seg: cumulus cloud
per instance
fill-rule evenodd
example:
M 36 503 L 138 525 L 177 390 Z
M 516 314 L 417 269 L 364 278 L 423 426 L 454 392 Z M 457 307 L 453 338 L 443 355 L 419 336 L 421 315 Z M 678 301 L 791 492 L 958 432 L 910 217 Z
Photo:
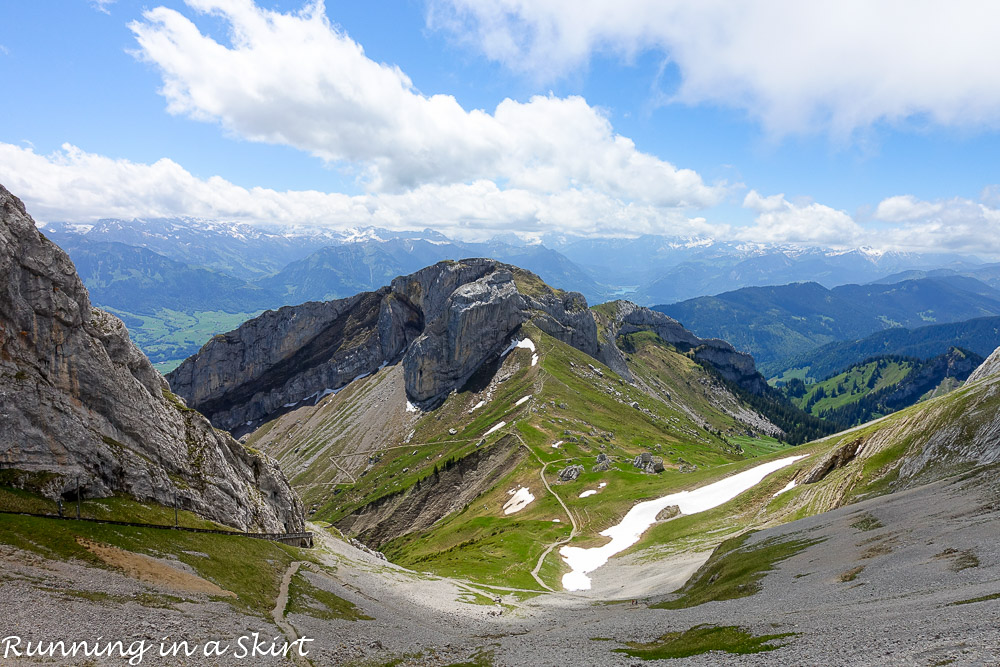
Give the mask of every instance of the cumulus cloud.
M 994 257 L 1000 255 L 1000 235 L 996 234 L 1000 226 L 1000 209 L 985 203 L 978 202 L 963 198 L 955 198 L 930 202 L 919 200 L 910 195 L 892 197 L 884 200 L 876 208 L 875 217 L 890 222 L 902 222 L 902 224 L 880 230 L 878 234 L 882 242 L 901 249 L 951 251 Z
M 340 229 L 374 226 L 398 230 L 432 227 L 459 239 L 480 240 L 509 231 L 530 238 L 553 232 L 584 236 L 633 236 L 644 234 L 842 248 L 862 246 L 920 252 L 957 252 L 1000 258 L 1000 210 L 985 203 L 958 198 L 928 203 L 907 195 L 888 198 L 875 211 L 895 211 L 898 219 L 864 226 L 843 211 L 818 203 L 790 201 L 781 194 L 764 196 L 753 190 L 744 198 L 744 206 L 758 215 L 750 226 L 727 225 L 701 217 L 691 218 L 674 208 L 624 201 L 593 189 L 577 188 L 548 193 L 513 187 L 502 188 L 486 178 L 467 183 L 426 184 L 405 192 L 349 195 L 316 191 L 278 191 L 262 187 L 244 188 L 219 177 L 198 178 L 169 158 L 146 164 L 90 153 L 68 144 L 50 154 L 41 154 L 30 147 L 0 142 L 0 182 L 21 198 L 37 221 L 87 222 L 106 217 L 139 218 L 186 216 L 273 225 L 312 226 Z M 901 214 L 900 201 L 925 215 Z
M 39 221 L 89 221 L 106 217 L 139 218 L 185 216 L 270 224 L 303 225 L 344 229 L 359 226 L 375 226 L 393 229 L 421 229 L 429 226 L 459 238 L 480 239 L 510 231 L 528 236 L 553 231 L 590 236 L 628 236 L 645 233 L 691 236 L 706 235 L 712 228 L 702 219 L 689 219 L 675 209 L 623 201 L 596 190 L 580 188 L 548 193 L 513 187 L 501 188 L 492 181 L 482 179 L 467 183 L 424 185 L 402 193 L 374 193 L 353 196 L 315 191 L 278 191 L 262 187 L 243 188 L 217 176 L 201 180 L 172 160 L 162 159 L 148 165 L 90 153 L 68 144 L 50 155 L 37 154 L 32 148 L 0 142 L 0 182 L 25 201 L 30 213 Z
M 704 0 L 684 2 L 653 0 L 472 0 L 431 0 L 427 23 L 443 29 L 513 69 L 551 78 L 585 64 L 594 52 L 613 52 L 627 57 L 646 49 L 661 50 L 679 71 L 680 83 L 672 99 L 686 104 L 719 104 L 744 109 L 773 136 L 827 130 L 842 136 L 879 122 L 916 118 L 950 126 L 996 126 L 1000 120 L 1000 83 L 993 64 L 1000 60 L 1000 43 L 993 28 L 1000 22 L 1000 4 L 961 0 L 949 3 L 926 0 L 899 3 L 858 0 L 803 2 L 796 0 L 756 1 Z
M 143 20 L 129 24 L 139 44 L 139 56 L 160 69 L 168 112 L 219 123 L 232 133 L 251 140 L 292 146 L 329 161 L 357 167 L 363 183 L 372 192 L 399 192 L 426 185 L 447 185 L 489 180 L 536 193 L 554 193 L 570 189 L 593 190 L 608 196 L 655 206 L 704 207 L 715 205 L 726 193 L 723 186 L 706 185 L 698 174 L 638 150 L 632 141 L 615 133 L 609 120 L 580 97 L 535 96 L 525 103 L 505 98 L 492 112 L 464 109 L 452 95 L 423 95 L 400 68 L 371 60 L 360 46 L 328 20 L 322 0 L 316 0 L 298 12 L 288 14 L 262 9 L 250 0 L 185 0 L 193 11 L 219 16 L 230 25 L 230 44 L 222 43 L 205 34 L 184 14 L 161 6 L 143 13 Z
M 876 219 L 889 222 L 898 222 L 916 220 L 932 216 L 940 212 L 945 206 L 941 203 L 934 203 L 917 200 L 913 195 L 901 195 L 887 198 L 881 201 L 876 208 L 874 215 Z
M 789 243 L 807 245 L 818 245 L 842 248 L 863 245 L 867 233 L 848 213 L 817 203 L 797 204 L 786 200 L 783 194 L 763 197 L 752 189 L 744 199 L 744 206 L 759 213 L 753 225 L 736 230 L 737 237 L 747 241 L 771 243 Z

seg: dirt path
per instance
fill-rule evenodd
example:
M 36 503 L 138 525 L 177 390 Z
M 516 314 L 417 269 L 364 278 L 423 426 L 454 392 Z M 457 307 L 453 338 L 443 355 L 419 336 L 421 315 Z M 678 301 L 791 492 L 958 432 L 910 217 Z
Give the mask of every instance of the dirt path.
M 272 617 L 275 623 L 285 635 L 288 642 L 295 642 L 298 638 L 297 634 L 292 625 L 285 620 L 285 613 L 288 600 L 289 588 L 292 579 L 297 572 L 301 565 L 306 563 L 302 561 L 295 561 L 290 564 L 283 576 L 276 601 L 275 607 L 272 611 Z M 296 653 L 292 653 L 293 658 L 300 664 L 306 664 Z
M 549 592 L 556 592 L 540 578 L 539 573 L 545 559 L 554 548 L 564 545 L 574 538 L 578 533 L 579 528 L 576 519 L 560 496 L 554 492 L 545 477 L 545 472 L 548 465 L 569 460 L 568 458 L 549 462 L 543 462 L 536 452 L 528 446 L 516 431 L 510 431 L 521 443 L 542 465 L 540 473 L 540 478 L 545 488 L 560 504 L 568 517 L 571 524 L 571 534 L 547 546 L 540 556 L 531 574 L 538 584 Z

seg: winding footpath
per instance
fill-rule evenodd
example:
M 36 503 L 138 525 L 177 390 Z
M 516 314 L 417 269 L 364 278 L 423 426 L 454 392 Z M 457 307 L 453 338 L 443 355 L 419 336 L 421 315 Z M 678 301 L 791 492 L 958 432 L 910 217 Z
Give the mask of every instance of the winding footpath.
M 285 620 L 285 615 L 291 581 L 304 561 L 294 561 L 288 567 L 283 576 L 280 586 L 274 609 L 272 611 L 272 618 L 276 624 L 284 634 L 289 643 L 295 642 L 298 638 L 297 634 L 292 625 Z M 301 662 L 302 659 L 298 657 L 296 652 L 291 653 L 296 662 Z
M 556 592 L 540 578 L 539 573 L 546 557 L 550 554 L 552 550 L 569 542 L 578 534 L 579 528 L 575 517 L 560 496 L 553 491 L 545 476 L 546 467 L 551 464 L 569 460 L 568 458 L 547 462 L 543 462 L 537 453 L 532 448 L 528 446 L 516 431 L 508 431 L 517 438 L 521 443 L 542 465 L 540 473 L 540 478 L 545 488 L 560 504 L 568 517 L 571 524 L 571 534 L 547 546 L 540 556 L 535 566 L 531 572 L 532 576 L 540 586 L 551 592 Z

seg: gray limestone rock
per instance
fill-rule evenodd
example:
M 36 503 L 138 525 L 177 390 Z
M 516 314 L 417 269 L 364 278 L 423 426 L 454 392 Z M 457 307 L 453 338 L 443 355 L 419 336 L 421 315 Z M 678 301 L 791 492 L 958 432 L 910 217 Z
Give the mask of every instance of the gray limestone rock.
M 585 471 L 582 465 L 571 465 L 559 472 L 559 481 L 574 481 Z
M 0 185 L 0 467 L 13 471 L 7 474 L 25 484 L 44 478 L 43 490 L 53 497 L 74 492 L 78 475 L 86 496 L 101 497 L 119 493 L 168 505 L 177 497 L 180 507 L 235 528 L 277 532 L 303 528 L 302 505 L 273 459 L 247 450 L 226 433 L 214 430 L 207 420 L 169 392 L 167 384 L 133 343 L 120 319 L 90 306 L 89 296 L 68 256 L 39 232 L 20 200 Z
M 998 348 L 969 376 L 966 382 L 969 384 L 995 375 L 1000 374 L 1000 348 Z
M 268 312 L 213 340 L 167 376 L 174 391 L 209 417 L 216 426 L 240 433 L 283 409 L 319 398 L 326 389 L 337 389 L 361 375 L 372 373 L 385 364 L 402 362 L 408 398 L 415 403 L 429 406 L 466 382 L 484 363 L 495 358 L 526 322 L 590 355 L 598 354 L 596 326 L 582 295 L 549 289 L 534 274 L 490 259 L 469 259 L 458 262 L 446 261 L 393 280 L 390 287 L 323 304 L 313 302 Z
M 634 467 L 644 472 L 652 474 L 659 473 L 664 471 L 663 459 L 659 456 L 655 456 L 648 452 L 644 452 L 634 458 L 633 465 Z

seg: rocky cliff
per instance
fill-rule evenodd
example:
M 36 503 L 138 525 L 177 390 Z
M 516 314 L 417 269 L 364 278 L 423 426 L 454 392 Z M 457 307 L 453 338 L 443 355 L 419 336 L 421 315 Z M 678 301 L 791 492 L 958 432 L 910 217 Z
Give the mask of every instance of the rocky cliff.
M 727 342 L 717 339 L 703 339 L 696 336 L 671 317 L 627 301 L 620 300 L 604 304 L 595 310 L 595 317 L 602 332 L 599 357 L 605 364 L 624 377 L 630 377 L 623 354 L 616 344 L 617 337 L 643 331 L 650 331 L 683 352 L 690 352 L 695 359 L 707 363 L 718 371 L 722 377 L 753 393 L 763 393 L 766 382 L 756 369 L 754 361 L 750 355 L 739 352 Z
M 121 320 L 91 306 L 87 292 L 66 253 L 41 235 L 20 201 L 0 185 L 0 467 L 8 470 L 8 481 L 33 479 L 51 497 L 75 492 L 78 475 L 88 497 L 125 493 L 141 500 L 171 505 L 176 497 L 180 507 L 236 528 L 277 532 L 302 528 L 302 505 L 273 460 L 246 450 L 227 433 L 214 430 L 206 419 L 169 392 L 166 382 L 132 343 Z
M 522 324 L 530 321 L 548 334 L 594 356 L 599 351 L 594 321 L 581 294 L 552 290 L 532 273 L 488 259 L 470 259 L 457 262 L 442 262 L 391 282 L 390 286 L 341 300 L 309 303 L 268 312 L 229 333 L 214 338 L 167 377 L 173 390 L 209 417 L 216 426 L 240 433 L 282 410 L 315 399 L 387 364 L 401 362 L 404 368 L 406 393 L 411 402 L 432 405 L 468 380 L 484 362 L 496 357 Z
M 968 376 L 967 383 L 973 383 L 995 375 L 1000 374 L 1000 348 L 998 348 Z
M 223 335 L 217 336 L 167 376 L 173 390 L 210 418 L 215 425 L 238 434 L 250 431 L 268 418 L 332 392 L 389 364 L 402 363 L 408 400 L 425 407 L 435 405 L 452 390 L 460 388 L 486 362 L 497 357 L 523 324 L 530 322 L 548 334 L 602 361 L 626 379 L 632 379 L 624 358 L 614 343 L 619 334 L 647 330 L 719 371 L 724 378 L 755 392 L 764 382 L 749 355 L 738 352 L 725 341 L 698 338 L 670 317 L 622 300 L 591 311 L 581 294 L 551 289 L 530 272 L 486 258 L 442 262 L 392 281 L 390 286 L 337 301 L 309 303 L 268 312 Z M 604 335 L 598 337 L 598 322 Z

